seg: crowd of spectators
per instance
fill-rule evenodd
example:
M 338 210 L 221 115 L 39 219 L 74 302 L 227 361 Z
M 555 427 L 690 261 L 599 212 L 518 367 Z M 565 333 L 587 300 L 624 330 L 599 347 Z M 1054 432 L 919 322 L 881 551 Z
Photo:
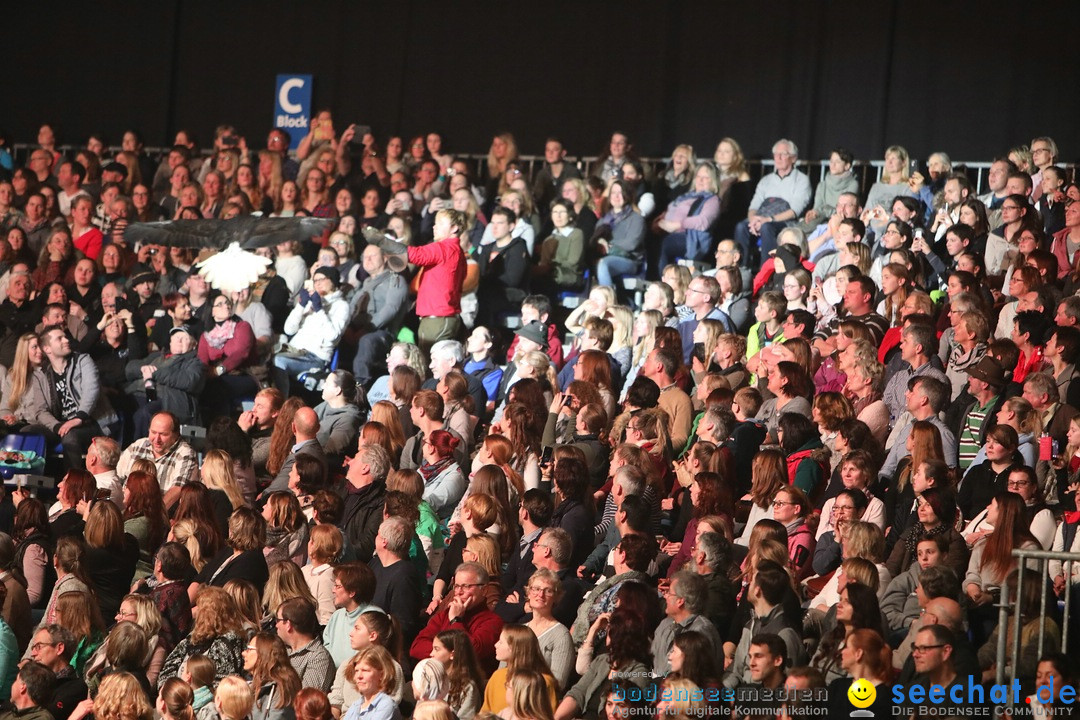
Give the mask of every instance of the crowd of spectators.
M 856 708 L 846 690 L 860 677 L 877 690 L 870 713 L 890 717 L 893 688 L 963 687 L 1017 679 L 1025 691 L 1074 684 L 1073 662 L 1059 650 L 1080 640 L 1053 601 L 1078 596 L 1080 565 L 1016 560 L 1014 550 L 1080 551 L 1080 194 L 1046 136 L 1005 152 L 991 164 L 985 195 L 940 151 L 922 165 L 899 146 L 887 147 L 880 179 L 861 189 L 848 151 L 837 147 L 816 184 L 799 167 L 796 143 L 777 140 L 768 171 L 755 183 L 739 143 L 724 137 L 708 160 L 681 144 L 660 169 L 640 162 L 629 137 L 617 131 L 595 165 L 573 164 L 555 137 L 531 177 L 509 132 L 494 137 L 483 171 L 445 152 L 439 133 L 379 142 L 321 111 L 298 143 L 276 128 L 257 149 L 229 125 L 218 127 L 208 157 L 183 130 L 163 158 L 149 158 L 133 131 L 114 155 L 96 134 L 75 153 L 60 153 L 52 127 L 43 125 L 25 168 L 0 149 L 0 419 L 7 434 L 43 437 L 57 482 L 54 498 L 9 486 L 0 505 L 0 699 L 10 703 L 0 720 L 249 720 L 423 720 L 619 718 L 629 715 L 795 717 L 823 709 L 840 717 Z M 198 271 L 208 252 L 127 242 L 130 223 L 253 215 L 334 218 L 326 234 L 256 250 L 271 261 L 259 282 L 237 292 L 219 292 Z M 1031 707 L 1051 714 L 1054 702 L 1036 695 Z

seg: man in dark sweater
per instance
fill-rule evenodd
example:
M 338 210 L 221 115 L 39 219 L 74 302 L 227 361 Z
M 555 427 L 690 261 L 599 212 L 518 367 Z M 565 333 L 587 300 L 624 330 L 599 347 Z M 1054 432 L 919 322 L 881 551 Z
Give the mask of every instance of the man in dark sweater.
M 50 699 L 46 705 L 54 720 L 67 720 L 77 704 L 87 697 L 87 685 L 74 671 L 70 663 L 78 642 L 70 630 L 58 624 L 49 624 L 44 626 L 34 634 L 30 647 L 30 655 L 31 659 L 45 666 L 55 674 L 55 681 Z
M 408 560 L 409 549 L 415 530 L 404 518 L 394 516 L 385 519 L 379 527 L 375 541 L 375 555 L 369 562 L 376 579 L 376 590 L 371 602 L 399 620 L 406 643 L 411 642 L 419 630 L 421 605 L 421 582 L 415 566 Z
M 346 460 L 347 470 L 345 489 L 346 493 L 343 517 L 339 526 L 352 557 L 362 562 L 370 561 L 375 548 L 375 535 L 381 521 L 386 492 L 385 481 L 391 465 L 388 453 L 379 445 L 370 444 L 361 446 L 354 457 Z

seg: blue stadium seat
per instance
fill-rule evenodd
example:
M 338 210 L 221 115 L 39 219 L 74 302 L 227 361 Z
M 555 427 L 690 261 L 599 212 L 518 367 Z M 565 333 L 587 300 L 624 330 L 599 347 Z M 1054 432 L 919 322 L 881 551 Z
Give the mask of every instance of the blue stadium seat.
M 45 436 L 38 434 L 8 434 L 4 439 L 2 443 L 2 449 L 6 451 L 33 451 L 40 457 L 44 457 L 46 453 L 46 447 Z
M 591 271 L 587 268 L 584 272 L 584 279 L 583 290 L 579 291 L 563 291 L 558 294 L 558 305 L 569 310 L 575 309 L 587 299 L 589 294 L 591 283 Z

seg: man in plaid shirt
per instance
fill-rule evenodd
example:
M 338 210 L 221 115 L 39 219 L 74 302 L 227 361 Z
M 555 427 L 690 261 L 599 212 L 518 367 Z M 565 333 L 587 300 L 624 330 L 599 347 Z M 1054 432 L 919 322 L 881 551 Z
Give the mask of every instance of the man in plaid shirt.
M 197 454 L 192 447 L 180 439 L 178 421 L 170 412 L 160 412 L 153 417 L 150 424 L 148 437 L 135 441 L 124 450 L 117 465 L 117 474 L 125 481 L 136 458 L 151 460 L 157 469 L 159 482 L 162 492 L 166 492 L 173 487 L 182 485 L 186 482 L 199 479 L 199 466 Z

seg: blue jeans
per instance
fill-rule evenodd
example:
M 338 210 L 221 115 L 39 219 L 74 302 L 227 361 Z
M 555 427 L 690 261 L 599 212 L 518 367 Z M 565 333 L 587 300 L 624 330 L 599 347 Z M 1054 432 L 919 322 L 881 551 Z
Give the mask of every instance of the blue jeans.
M 760 267 L 761 261 L 769 257 L 769 253 L 777 247 L 777 235 L 788 225 L 786 221 L 763 223 L 759 230 L 759 234 L 757 238 L 751 235 L 749 229 L 749 220 L 742 220 L 736 225 L 734 239 L 742 251 L 744 265 L 754 270 Z M 759 253 L 755 253 L 754 249 L 760 247 Z
M 311 353 L 280 353 L 276 354 L 273 361 L 274 367 L 273 378 L 275 386 L 285 395 L 289 395 L 291 381 L 296 378 L 303 372 L 316 368 L 321 369 L 326 367 L 328 363 Z
M 615 288 L 615 280 L 624 276 L 637 274 L 641 266 L 641 261 L 628 258 L 610 255 L 606 255 L 597 262 L 597 278 L 598 284 Z

